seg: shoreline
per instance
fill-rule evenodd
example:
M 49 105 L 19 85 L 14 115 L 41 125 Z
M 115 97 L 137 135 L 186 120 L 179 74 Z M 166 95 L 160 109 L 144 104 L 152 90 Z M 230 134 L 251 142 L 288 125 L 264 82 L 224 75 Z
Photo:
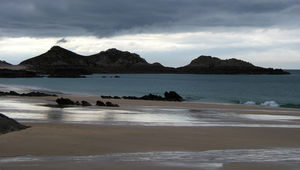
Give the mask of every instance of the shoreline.
M 71 95 L 61 94 L 57 96 L 46 96 L 42 97 L 30 96 L 1 96 L 2 98 L 13 99 L 29 100 L 46 102 L 45 104 L 49 103 L 56 105 L 55 99 L 63 97 L 64 98 L 68 98 L 74 101 L 82 101 L 84 100 L 90 102 L 93 106 L 87 106 L 93 108 L 114 109 L 126 109 L 130 108 L 147 106 L 152 107 L 170 107 L 174 108 L 203 109 L 203 108 L 210 109 L 225 109 L 231 110 L 235 109 L 258 110 L 282 111 L 300 111 L 300 108 L 273 107 L 257 105 L 249 105 L 229 103 L 225 103 L 203 102 L 190 102 L 182 101 L 184 102 L 165 101 L 145 100 L 123 99 L 104 99 L 99 96 L 81 96 L 73 94 Z M 95 105 L 97 100 L 104 101 L 104 102 L 109 101 L 120 105 L 120 107 L 113 108 L 111 107 L 103 107 Z M 80 106 L 65 106 L 68 108 L 76 107 L 81 108 L 87 108 Z
M 97 98 L 101 99 L 101 95 L 95 95 L 86 93 L 74 92 L 62 92 L 44 88 L 36 87 L 24 86 L 20 85 L 8 85 L 0 84 L 0 91 L 2 91 L 9 92 L 10 90 L 20 92 L 31 92 L 31 91 L 47 93 L 52 94 L 56 94 L 58 98 L 59 97 L 70 98 L 82 98 L 80 99 L 87 98 Z M 300 104 L 294 104 L 290 103 L 282 104 L 277 103 L 277 101 L 269 100 L 271 101 L 264 101 L 264 102 L 259 104 L 259 103 L 252 104 L 252 102 L 256 102 L 250 100 L 244 103 L 231 102 L 229 101 L 225 102 L 209 101 L 200 101 L 190 100 L 186 100 L 181 103 L 201 104 L 216 105 L 236 105 L 243 106 L 256 107 L 277 108 L 298 109 L 300 109 Z M 262 104 L 265 102 L 271 102 L 270 104 L 264 105 Z M 135 101 L 149 101 L 147 100 L 132 100 Z M 273 103 L 274 104 L 279 106 L 272 106 L 272 101 L 276 103 Z M 166 101 L 155 101 L 154 99 L 154 102 L 168 102 Z M 246 104 L 247 102 L 251 102 L 251 104 Z M 113 99 L 108 99 L 111 100 L 115 100 Z M 121 99 L 124 100 L 128 100 L 126 99 Z M 146 95 L 148 94 L 143 94 Z M 102 99 L 105 100 L 107 99 Z

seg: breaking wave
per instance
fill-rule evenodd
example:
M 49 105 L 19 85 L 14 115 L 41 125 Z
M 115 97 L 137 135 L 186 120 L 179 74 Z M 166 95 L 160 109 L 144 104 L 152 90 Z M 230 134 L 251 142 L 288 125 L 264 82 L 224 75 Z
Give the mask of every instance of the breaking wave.
M 295 104 L 291 103 L 281 104 L 275 101 L 269 101 L 259 102 L 251 101 L 247 101 L 245 102 L 240 104 L 249 105 L 257 105 L 269 107 L 277 107 L 292 108 L 300 108 L 300 104 Z

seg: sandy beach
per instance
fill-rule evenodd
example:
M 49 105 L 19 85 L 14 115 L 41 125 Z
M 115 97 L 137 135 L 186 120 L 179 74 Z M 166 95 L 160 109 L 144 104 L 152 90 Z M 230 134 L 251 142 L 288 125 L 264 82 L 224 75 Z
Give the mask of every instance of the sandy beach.
M 253 128 L 248 128 L 200 127 L 146 127 L 112 126 L 82 125 L 62 124 L 27 124 L 33 127 L 27 130 L 12 133 L 1 136 L 1 140 L 0 145 L 6 147 L 1 147 L 1 151 L 0 156 L 33 155 L 45 156 L 64 155 L 94 155 L 114 153 L 135 152 L 164 151 L 201 151 L 208 150 L 231 149 L 265 148 L 272 147 L 300 147 L 300 135 L 299 137 L 300 129 Z
M 262 149 L 283 148 L 300 148 L 300 128 L 292 128 L 247 127 L 199 126 L 194 126 L 190 127 L 182 126 L 168 126 L 106 125 L 71 123 L 38 123 L 25 121 L 25 124 L 32 127 L 22 131 L 14 132 L 0 136 L 0 158 L 10 158 L 29 155 L 41 157 L 76 156 L 107 155 L 114 154 L 160 152 L 198 152 L 218 150 Z M 202 103 L 190 103 L 125 100 L 109 100 L 122 106 L 118 109 L 132 111 L 136 110 L 140 107 L 171 108 L 175 109 L 182 108 L 208 110 L 216 110 L 223 113 L 235 111 L 237 114 L 254 115 L 282 115 L 295 116 L 299 115 L 300 111 L 296 109 L 277 108 L 254 106 Z M 11 169 L 23 167 L 21 169 L 78 169 L 89 168 L 130 169 L 134 168 L 143 169 L 178 169 L 195 168 L 195 167 L 175 166 L 176 167 L 147 164 L 104 164 L 100 164 L 94 163 L 74 165 L 57 161 L 54 163 L 44 163 L 38 166 L 25 165 L 19 162 L 12 164 L 2 164 L 1 169 Z M 221 167 L 215 167 L 215 169 L 283 169 L 290 168 L 295 165 L 278 164 L 275 162 L 252 163 L 247 162 L 224 162 Z M 11 100 L 21 100 L 33 103 L 38 101 L 40 103 L 54 104 L 56 97 L 35 97 L 31 98 L 27 97 L 5 97 L 5 99 Z M 76 100 L 84 100 L 94 103 L 101 98 L 95 97 L 79 96 L 64 96 Z M 267 124 L 271 122 L 276 124 L 276 121 L 268 120 L 251 120 L 251 123 Z M 112 110 L 117 108 L 100 108 L 102 109 Z M 299 124 L 292 121 L 285 124 Z M 196 167 L 197 169 L 207 169 L 207 167 Z M 89 108 L 96 109 L 100 107 L 95 106 Z M 241 124 L 247 120 L 240 120 Z M 285 121 L 279 121 L 279 124 Z

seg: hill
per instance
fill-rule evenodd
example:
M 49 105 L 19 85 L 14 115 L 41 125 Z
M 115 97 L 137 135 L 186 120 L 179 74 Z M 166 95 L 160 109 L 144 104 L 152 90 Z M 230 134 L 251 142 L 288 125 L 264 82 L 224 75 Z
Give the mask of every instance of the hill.
M 164 73 L 171 72 L 175 69 L 171 68 L 165 67 L 160 64 L 149 64 L 145 59 L 141 58 L 138 54 L 132 53 L 126 51 L 122 51 L 115 49 L 109 49 L 93 55 L 87 56 L 83 56 L 70 51 L 65 49 L 58 46 L 55 46 L 45 53 L 38 56 L 24 61 L 19 64 L 25 66 L 30 69 L 38 72 L 44 74 L 59 74 L 65 72 L 77 72 L 77 74 L 102 73 Z
M 288 72 L 281 70 L 283 69 L 264 68 L 255 66 L 252 64 L 248 62 L 232 58 L 233 59 L 222 60 L 218 58 L 210 56 L 201 56 L 191 61 L 191 63 L 183 67 L 177 68 L 181 73 L 203 74 L 289 74 Z
M 162 73 L 185 74 L 289 74 L 281 69 L 264 68 L 255 66 L 252 64 L 241 60 L 235 59 L 222 60 L 218 58 L 209 56 L 201 56 L 194 60 L 188 65 L 178 68 L 166 67 L 158 63 L 151 64 L 137 54 L 115 49 L 109 49 L 90 56 L 83 56 L 58 46 L 54 46 L 48 52 L 24 61 L 20 63 L 20 66 L 25 66 L 30 70 L 36 71 L 41 74 L 49 74 L 53 77 L 79 77 L 84 74 L 101 73 Z
M 12 64 L 5 62 L 7 61 L 1 60 L 0 61 L 0 67 L 7 67 L 12 65 Z

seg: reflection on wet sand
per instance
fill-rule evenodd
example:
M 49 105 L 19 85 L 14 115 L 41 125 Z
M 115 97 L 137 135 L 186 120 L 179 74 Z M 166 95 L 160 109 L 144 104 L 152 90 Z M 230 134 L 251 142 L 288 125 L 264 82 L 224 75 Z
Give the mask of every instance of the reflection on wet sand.
M 288 169 L 299 166 L 300 156 L 300 148 L 271 148 L 267 149 L 243 149 L 221 150 L 212 150 L 196 152 L 179 151 L 157 152 L 122 153 L 101 155 L 77 156 L 28 156 L 6 157 L 0 158 L 0 165 L 5 168 L 12 165 L 15 167 L 27 167 L 36 166 L 40 167 L 52 165 L 62 166 L 71 166 L 75 168 L 78 166 L 83 165 L 93 167 L 93 165 L 97 165 L 97 167 L 108 167 L 113 166 L 116 164 L 127 166 L 151 166 L 159 168 L 167 167 L 193 169 L 191 168 L 202 169 L 223 169 L 224 165 L 228 164 L 243 163 L 262 163 L 279 165 Z
M 110 125 L 131 125 L 154 126 L 203 126 L 246 127 L 270 127 L 293 128 L 300 128 L 300 114 L 296 110 L 290 114 L 287 114 L 292 111 L 284 111 L 279 113 L 274 111 L 275 115 L 272 110 L 263 110 L 263 108 L 257 111 L 261 114 L 248 114 L 255 111 L 254 110 L 240 109 L 225 109 L 223 110 L 219 108 L 214 110 L 210 108 L 196 109 L 176 108 L 154 107 L 137 107 L 134 109 L 110 109 L 98 107 L 72 107 L 62 108 L 45 106 L 46 104 L 34 100 L 12 99 L 6 98 L 8 99 L 0 99 L 0 112 L 4 113 L 8 116 L 24 122 L 40 122 L 63 123 L 99 124 Z M 242 112 L 247 112 L 246 114 Z

